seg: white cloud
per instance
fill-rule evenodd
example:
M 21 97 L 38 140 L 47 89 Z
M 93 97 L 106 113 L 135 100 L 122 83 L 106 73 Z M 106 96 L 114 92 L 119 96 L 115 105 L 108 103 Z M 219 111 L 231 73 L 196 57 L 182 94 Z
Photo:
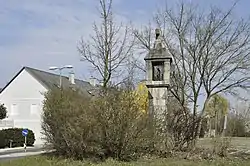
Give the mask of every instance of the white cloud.
M 8 78 L 12 77 L 14 72 L 17 72 L 21 66 L 26 66 L 24 65 L 40 68 L 46 70 L 51 65 L 62 65 L 66 63 L 70 63 L 74 64 L 76 72 L 79 74 L 86 70 L 86 65 L 79 62 L 79 57 L 76 48 L 77 41 L 80 39 L 81 35 L 86 36 L 91 32 L 91 23 L 98 18 L 95 13 L 89 10 L 88 6 L 83 6 L 79 7 L 58 1 L 60 3 L 49 3 L 52 1 L 29 1 L 27 0 L 22 3 L 12 3 L 15 1 L 9 1 L 6 5 L 3 12 L 1 12 L 1 16 L 8 14 L 6 11 L 19 11 L 24 13 L 28 13 L 31 18 L 36 19 L 36 17 L 32 17 L 32 15 L 41 15 L 45 18 L 40 21 L 46 21 L 50 24 L 37 28 L 32 27 L 25 29 L 18 29 L 24 38 L 16 45 L 11 45 L 8 47 L 0 47 L 1 60 L 3 65 L 1 65 L 0 70 L 5 72 L 3 78 Z M 13 22 L 14 19 L 12 14 L 9 19 L 9 22 Z M 5 84 L 7 80 L 2 80 L 1 85 Z M 35 22 L 39 22 L 39 20 L 32 20 L 30 24 Z M 0 20 L 2 22 L 8 23 L 6 19 L 4 20 Z M 25 17 L 23 21 L 27 21 Z M 11 34 L 11 28 L 10 30 L 10 36 Z
M 17 41 L 12 40 L 9 45 L 1 46 L 0 44 L 0 52 L 2 65 L 0 66 L 0 70 L 4 72 L 0 81 L 0 85 L 2 86 L 19 70 L 21 66 L 29 66 L 47 70 L 49 66 L 69 64 L 74 65 L 77 76 L 83 79 L 88 79 L 89 72 L 87 64 L 79 61 L 80 57 L 76 49 L 77 43 L 82 36 L 87 38 L 92 31 L 92 23 L 95 21 L 101 20 L 97 14 L 97 10 L 98 1 L 80 0 L 76 0 L 72 1 L 68 0 L 24 0 L 20 1 L 12 0 L 8 0 L 4 5 L 0 7 L 0 22 L 10 27 L 5 29 L 7 34 L 5 34 L 7 37 L 12 35 L 20 37 Z M 120 21 L 126 22 L 129 20 L 123 12 L 118 10 L 119 14 L 116 18 Z M 133 24 L 138 26 L 142 22 L 141 20 Z M 115 5 L 120 3 L 122 1 L 115 1 Z M 0 41 L 1 39 L 1 27 L 0 29 Z

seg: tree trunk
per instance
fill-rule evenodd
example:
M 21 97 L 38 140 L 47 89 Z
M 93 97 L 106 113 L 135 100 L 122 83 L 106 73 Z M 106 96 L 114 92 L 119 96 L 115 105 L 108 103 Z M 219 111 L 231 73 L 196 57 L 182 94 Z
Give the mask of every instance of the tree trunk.
M 211 135 L 211 126 L 212 128 L 211 121 L 211 117 L 209 115 L 208 122 L 208 136 L 210 139 Z
M 195 142 L 196 145 L 196 141 L 199 139 L 200 131 L 201 133 L 202 121 L 205 114 L 205 111 L 207 107 L 209 101 L 212 96 L 209 97 L 207 97 L 204 104 L 200 117 L 200 119 L 198 123 L 198 125 L 197 134 L 194 142 Z
M 227 115 L 225 115 L 224 118 L 224 123 L 222 136 L 225 137 L 226 133 L 227 123 Z
M 215 136 L 217 136 L 218 130 L 218 113 L 216 111 L 215 116 Z

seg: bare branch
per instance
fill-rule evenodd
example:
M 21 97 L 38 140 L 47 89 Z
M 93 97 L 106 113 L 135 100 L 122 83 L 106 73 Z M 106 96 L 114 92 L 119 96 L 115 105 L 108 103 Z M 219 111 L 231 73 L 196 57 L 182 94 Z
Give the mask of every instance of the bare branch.
M 112 8 L 112 0 L 99 0 L 100 7 L 99 5 L 99 11 L 100 17 L 102 21 L 100 25 L 97 25 L 95 22 L 93 25 L 93 29 L 94 33 L 90 35 L 90 40 L 85 40 L 82 38 L 78 46 L 78 50 L 81 56 L 82 60 L 90 63 L 93 67 L 99 74 L 101 78 L 103 83 L 103 87 L 107 87 L 113 77 L 121 71 L 123 66 L 127 63 L 127 60 L 132 54 L 134 43 L 134 39 L 130 33 L 132 33 L 128 27 L 129 26 L 123 26 L 123 24 L 116 24 Z
M 236 1 L 229 10 L 225 12 L 215 7 L 211 7 L 209 13 L 202 12 L 193 6 L 183 2 L 176 8 L 167 8 L 162 12 L 157 13 L 155 20 L 157 26 L 163 29 L 165 41 L 169 52 L 173 58 L 174 72 L 172 70 L 170 91 L 180 103 L 190 102 L 192 105 L 193 115 L 196 117 L 198 101 L 203 100 L 201 104 L 201 111 L 199 115 L 202 118 L 208 102 L 211 97 L 219 93 L 224 93 L 237 94 L 237 89 L 250 90 L 250 23 L 243 19 L 239 19 L 232 17 L 232 13 L 237 3 Z M 141 47 L 148 51 L 150 48 L 145 35 L 148 32 L 144 30 L 144 33 L 140 33 L 136 31 L 135 36 L 141 44 Z

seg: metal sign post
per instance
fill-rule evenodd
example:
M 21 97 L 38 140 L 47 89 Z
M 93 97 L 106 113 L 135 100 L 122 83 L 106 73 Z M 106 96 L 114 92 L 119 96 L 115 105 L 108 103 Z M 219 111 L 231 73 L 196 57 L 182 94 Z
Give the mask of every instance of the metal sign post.
M 27 131 L 27 129 L 23 129 L 22 131 L 22 135 L 23 135 L 25 140 L 24 141 L 24 149 L 26 153 L 27 142 L 28 129 Z
M 27 136 L 24 137 L 25 139 L 24 147 L 26 153 L 27 143 Z

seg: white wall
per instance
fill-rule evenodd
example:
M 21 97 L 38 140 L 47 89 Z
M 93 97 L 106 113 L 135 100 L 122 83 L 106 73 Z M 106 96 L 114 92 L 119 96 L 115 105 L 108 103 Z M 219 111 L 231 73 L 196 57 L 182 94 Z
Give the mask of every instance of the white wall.
M 0 130 L 11 128 L 15 127 L 14 126 L 14 121 L 10 119 L 2 119 L 4 120 L 0 120 Z
M 36 79 L 25 70 L 23 70 L 19 75 L 0 95 L 0 102 L 5 104 L 7 111 L 8 119 L 13 119 L 14 121 L 14 127 L 17 127 L 28 128 L 34 131 L 36 139 L 35 144 L 39 144 L 43 143 L 41 139 L 41 121 L 42 105 L 44 98 L 45 97 L 41 94 L 47 91 L 47 89 L 40 84 Z M 34 109 L 36 106 L 38 110 L 34 111 Z M 33 113 L 31 112 L 31 108 L 33 108 Z

